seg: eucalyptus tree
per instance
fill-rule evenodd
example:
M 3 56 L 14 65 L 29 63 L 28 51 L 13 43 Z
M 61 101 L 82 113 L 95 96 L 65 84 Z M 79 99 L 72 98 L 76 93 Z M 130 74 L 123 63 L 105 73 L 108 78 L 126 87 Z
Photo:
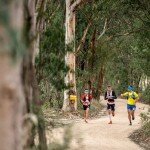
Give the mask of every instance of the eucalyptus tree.
M 65 28 L 65 42 L 67 53 L 66 51 L 65 60 L 66 66 L 68 67 L 68 71 L 65 77 L 65 83 L 68 89 L 72 88 L 76 93 L 76 85 L 75 68 L 76 68 L 75 63 L 76 58 L 75 55 L 75 27 L 76 23 L 75 16 L 77 7 L 84 1 L 82 0 L 76 0 L 74 1 L 70 0 L 66 0 L 66 11 Z M 67 88 L 64 92 L 64 99 L 62 111 L 66 111 L 70 109 L 69 104 L 69 91 Z M 77 108 L 77 101 L 75 101 L 74 105 L 75 111 Z
M 26 104 L 25 110 L 25 114 L 24 127 L 26 132 L 24 134 L 25 138 L 24 139 L 24 148 L 27 149 L 35 147 L 34 139 L 35 137 L 35 130 L 37 126 L 37 128 L 39 141 L 38 147 L 39 145 L 39 149 L 47 149 L 46 139 L 45 132 L 45 123 L 43 118 L 43 114 L 41 110 L 41 102 L 39 97 L 40 97 L 38 85 L 36 74 L 35 61 L 36 47 L 37 41 L 35 40 L 37 37 L 37 30 L 39 27 L 35 26 L 38 24 L 38 20 L 40 20 L 40 18 L 37 19 L 38 16 L 35 15 L 36 9 L 36 8 L 40 7 L 40 9 L 43 5 L 43 4 L 41 0 L 36 2 L 35 0 L 29 1 L 31 0 L 25 0 L 24 3 L 24 37 L 23 35 L 25 46 L 25 54 L 23 59 L 22 68 L 22 79 L 24 87 L 24 92 Z M 34 118 L 37 118 L 37 122 L 34 121 Z
M 127 76 L 122 76 L 122 80 L 124 80 L 125 85 L 131 83 L 138 85 L 141 76 L 143 72 L 141 65 L 146 66 L 144 64 L 139 61 L 139 57 L 145 53 L 141 54 L 140 48 L 148 47 L 148 42 L 146 42 L 149 36 L 146 33 L 141 42 L 139 40 L 140 36 L 144 35 L 148 30 L 148 10 L 149 6 L 148 1 L 143 1 L 145 2 L 139 1 L 140 2 L 134 1 L 107 1 L 97 1 L 91 2 L 93 7 L 95 7 L 95 11 L 88 11 L 88 7 L 82 8 L 80 12 L 78 10 L 80 16 L 84 16 L 83 18 L 79 18 L 80 24 L 80 28 L 77 27 L 77 31 L 81 30 L 82 26 L 85 24 L 87 16 L 91 16 L 89 12 L 93 12 L 93 16 L 95 16 L 95 22 L 91 24 L 91 29 L 90 27 L 86 39 L 86 43 L 82 42 L 83 43 L 82 47 L 78 56 L 80 61 L 78 61 L 79 66 L 78 64 L 79 70 L 81 66 L 80 76 L 82 71 L 83 79 L 86 79 L 85 76 L 90 76 L 95 78 L 93 84 L 97 81 L 97 90 L 100 91 L 105 80 L 105 84 L 109 83 L 116 84 L 118 80 L 116 74 L 123 72 L 123 68 L 110 69 L 115 67 L 117 63 L 117 60 L 120 60 L 119 55 L 124 55 L 123 62 L 127 60 L 127 55 L 132 60 L 130 64 L 131 66 L 126 69 Z M 91 43 L 93 43 L 95 48 L 91 48 Z M 116 60 L 116 64 L 111 63 Z M 148 54 L 146 48 L 144 51 Z M 110 74 L 109 78 L 105 77 Z M 96 33 L 94 30 L 96 27 Z M 138 48 L 140 50 L 134 50 Z M 147 44 L 144 45 L 145 41 Z M 90 70 L 94 67 L 95 69 Z M 130 73 L 132 69 L 132 74 Z M 118 87 L 120 84 L 117 84 Z M 120 54 L 120 50 L 122 53 Z M 99 75 L 96 77 L 95 75 Z M 121 86 L 123 86 L 122 82 Z M 82 80 L 82 78 L 79 79 Z
M 17 0 L 7 1 L 1 0 L 0 3 L 0 46 L 0 79 L 1 77 L 0 86 L 0 139 L 0 143 L 1 149 L 6 150 L 21 150 L 23 149 L 22 144 L 22 127 L 23 109 L 25 105 L 25 98 L 23 92 L 23 87 L 21 77 L 21 68 L 23 48 L 22 33 L 23 35 L 23 19 L 24 21 L 23 12 L 23 1 Z

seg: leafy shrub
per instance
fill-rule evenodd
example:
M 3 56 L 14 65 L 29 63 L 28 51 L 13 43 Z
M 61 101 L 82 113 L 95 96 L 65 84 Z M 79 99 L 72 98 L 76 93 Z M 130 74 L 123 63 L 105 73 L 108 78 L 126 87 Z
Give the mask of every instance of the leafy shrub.
M 142 94 L 142 101 L 145 103 L 150 104 L 150 85 L 148 85 L 144 92 Z

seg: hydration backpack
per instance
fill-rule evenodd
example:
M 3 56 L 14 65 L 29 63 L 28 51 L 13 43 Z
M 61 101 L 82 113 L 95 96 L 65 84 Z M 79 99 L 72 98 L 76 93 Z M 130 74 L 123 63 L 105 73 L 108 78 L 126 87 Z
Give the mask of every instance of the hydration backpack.
M 134 92 L 132 92 L 132 96 L 131 94 L 130 96 L 128 91 L 127 100 L 129 98 L 133 98 L 135 101 L 136 98 L 134 94 Z

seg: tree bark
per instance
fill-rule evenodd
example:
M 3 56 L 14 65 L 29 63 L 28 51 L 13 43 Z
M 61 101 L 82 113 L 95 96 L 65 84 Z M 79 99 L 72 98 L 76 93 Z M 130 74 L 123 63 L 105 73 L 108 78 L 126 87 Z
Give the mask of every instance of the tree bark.
M 69 67 L 69 69 L 65 77 L 65 84 L 68 86 L 72 85 L 72 89 L 75 91 L 76 91 L 76 87 L 75 70 L 75 40 L 75 12 L 72 12 L 71 9 L 71 0 L 66 0 L 66 24 L 65 22 L 66 31 L 65 40 L 66 50 L 69 50 L 66 55 L 65 58 L 65 62 L 67 67 Z M 64 92 L 64 96 L 63 111 L 68 111 L 70 110 L 69 105 L 69 90 L 65 90 Z M 74 105 L 76 111 L 77 107 L 77 100 Z
M 24 8 L 25 6 L 25 30 L 26 28 L 25 35 L 26 46 L 27 48 L 26 55 L 24 59 L 23 68 L 23 73 L 24 89 L 26 97 L 27 108 L 27 112 L 29 113 L 33 113 L 37 115 L 38 122 L 38 126 L 39 144 L 39 149 L 42 150 L 47 150 L 47 146 L 45 132 L 45 124 L 43 118 L 42 119 L 43 115 L 40 106 L 41 103 L 39 97 L 40 97 L 39 93 L 37 80 L 36 77 L 36 72 L 34 64 L 35 60 L 35 47 L 36 27 L 35 4 L 35 0 L 26 0 L 25 3 Z M 28 132 L 30 132 L 31 133 L 25 136 L 28 136 L 24 146 L 27 149 L 33 148 L 34 146 L 34 138 L 35 130 L 34 126 L 32 127 L 29 126 Z M 32 132 L 32 136 L 30 136 L 31 134 Z
M 22 50 L 19 44 L 22 44 L 21 38 L 23 26 L 23 5 L 22 1 L 18 0 L 11 0 L 13 1 L 0 2 L 0 17 L 1 15 L 0 22 L 0 76 L 0 149 L 5 150 L 22 150 L 22 123 L 24 103 L 24 99 L 23 88 L 21 78 L 21 68 L 22 56 L 18 57 L 19 52 Z M 13 59 L 12 56 L 16 56 Z M 8 18 L 5 17 L 8 16 Z
M 96 99 L 99 100 L 100 98 L 102 88 L 104 77 L 104 70 L 105 72 L 104 66 L 101 66 L 100 71 L 98 77 L 98 81 L 97 90 Z
M 34 58 L 33 58 L 35 61 L 35 57 L 39 54 L 40 40 L 40 36 L 41 34 L 44 30 L 45 24 L 44 26 L 45 20 L 43 16 L 41 18 L 41 14 L 45 12 L 47 0 L 38 0 L 36 5 L 35 5 L 34 20 L 35 18 L 36 28 L 35 26 L 36 33 L 36 37 L 34 47 L 35 45 L 34 50 Z
M 68 88 L 69 86 L 69 89 L 64 91 L 64 99 L 62 111 L 66 111 L 70 110 L 69 103 L 69 91 L 70 89 L 76 92 L 76 87 L 75 70 L 75 58 L 76 60 L 75 53 L 75 12 L 78 7 L 84 0 L 77 0 L 72 3 L 72 0 L 66 0 L 66 17 L 65 26 L 66 30 L 65 39 L 66 50 L 67 52 L 65 56 L 65 61 L 66 65 L 69 69 L 65 77 L 65 83 Z M 77 101 L 75 101 L 74 106 L 74 110 L 77 110 Z

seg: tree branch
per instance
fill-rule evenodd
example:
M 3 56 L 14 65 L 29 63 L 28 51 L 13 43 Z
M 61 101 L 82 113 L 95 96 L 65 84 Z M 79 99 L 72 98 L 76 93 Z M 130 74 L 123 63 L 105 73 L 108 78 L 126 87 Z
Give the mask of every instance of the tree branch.
M 122 36 L 127 36 L 138 32 L 143 30 L 147 30 L 146 29 L 140 28 L 139 29 L 131 31 L 124 33 L 120 34 L 112 35 L 106 38 L 107 39 L 103 41 L 103 43 L 111 40 L 114 38 L 116 38 Z M 148 29 L 147 31 L 149 31 Z
M 88 24 L 83 33 L 83 35 L 77 48 L 75 54 L 76 54 L 80 51 L 82 44 L 84 44 L 87 33 L 92 23 L 91 19 Z
M 48 1 L 46 0 L 38 0 L 36 6 L 37 16 L 36 27 L 37 25 L 40 21 L 41 17 L 42 19 L 41 15 L 44 11 L 46 2 Z
M 76 0 L 71 6 L 71 10 L 73 13 L 76 9 L 81 3 L 82 2 L 86 0 Z
M 132 31 L 130 31 L 125 33 L 119 34 L 114 35 L 113 37 L 126 36 L 131 34 L 136 33 L 142 30 L 146 30 L 147 29 L 140 28 Z
M 58 4 L 54 11 L 50 14 L 49 19 L 50 21 L 51 19 L 56 13 L 60 7 L 60 4 Z
M 45 0 L 36 0 L 36 6 L 35 4 L 36 8 L 36 10 L 37 12 L 39 8 L 40 9 L 42 7 Z
M 106 17 L 105 21 L 102 33 L 99 35 L 98 40 L 105 34 L 106 30 L 107 23 L 107 19 Z

